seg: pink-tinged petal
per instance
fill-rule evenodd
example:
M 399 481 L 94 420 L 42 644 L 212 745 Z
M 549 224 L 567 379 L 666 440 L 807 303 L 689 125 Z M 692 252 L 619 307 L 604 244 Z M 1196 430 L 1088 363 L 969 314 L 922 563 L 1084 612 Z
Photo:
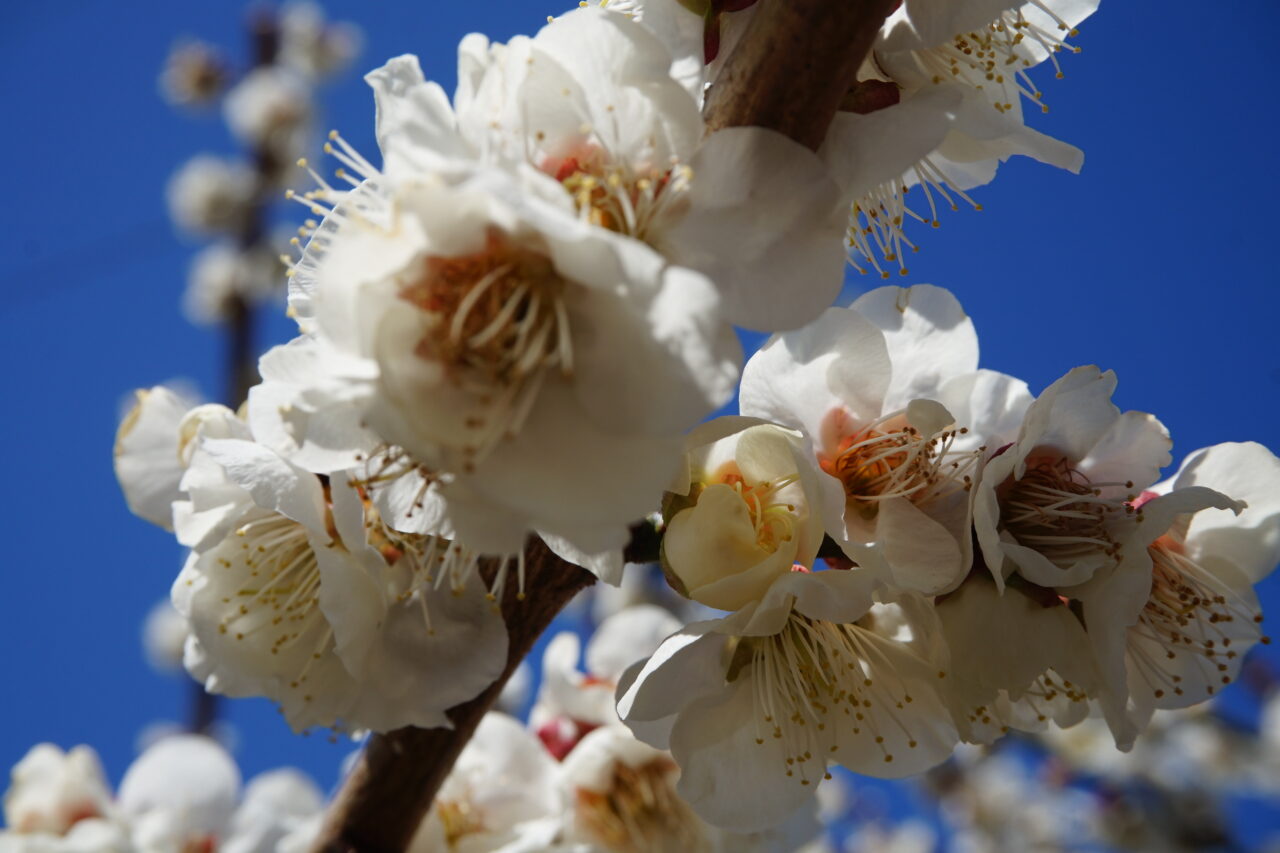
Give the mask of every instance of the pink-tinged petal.
M 868 422 L 880 416 L 893 371 L 882 332 L 858 313 L 833 307 L 804 329 L 773 336 L 749 361 L 744 369 L 740 395 L 742 413 L 800 429 L 815 443 L 823 433 L 823 422 L 832 411 L 846 409 L 857 421 Z

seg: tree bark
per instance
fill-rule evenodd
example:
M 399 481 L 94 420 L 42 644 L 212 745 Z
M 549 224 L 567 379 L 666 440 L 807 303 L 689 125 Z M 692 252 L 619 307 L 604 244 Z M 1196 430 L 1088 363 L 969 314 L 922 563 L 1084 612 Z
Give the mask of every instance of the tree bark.
M 763 126 L 780 132 L 816 151 L 820 147 L 830 123 L 850 87 L 882 24 L 898 0 L 761 0 L 742 37 L 726 60 L 706 99 L 704 111 L 708 133 L 729 126 Z

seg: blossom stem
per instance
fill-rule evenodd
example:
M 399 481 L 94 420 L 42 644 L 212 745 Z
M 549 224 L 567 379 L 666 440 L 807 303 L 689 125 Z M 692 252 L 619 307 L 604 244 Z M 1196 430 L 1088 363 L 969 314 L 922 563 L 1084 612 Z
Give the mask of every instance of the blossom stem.
M 515 584 L 506 585 L 500 607 L 508 630 L 508 661 L 500 678 L 477 697 L 447 711 L 454 728 L 421 729 L 408 727 L 372 736 L 329 810 L 325 824 L 312 849 L 318 853 L 389 853 L 405 849 L 454 762 L 507 681 L 539 637 L 567 602 L 596 579 L 590 573 L 558 558 L 541 541 L 534 539 L 526 550 L 526 573 L 529 587 L 538 591 L 521 602 Z M 480 571 L 488 583 L 500 561 L 493 561 Z
M 764 0 L 708 93 L 704 111 L 708 132 L 731 126 L 761 126 L 776 130 L 816 151 L 820 147 L 830 123 L 856 79 L 857 71 L 896 0 Z

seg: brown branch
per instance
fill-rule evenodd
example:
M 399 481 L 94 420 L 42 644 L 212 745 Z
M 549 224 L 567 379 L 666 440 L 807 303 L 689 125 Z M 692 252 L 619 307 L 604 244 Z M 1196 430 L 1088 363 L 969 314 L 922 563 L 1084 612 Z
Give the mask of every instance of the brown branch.
M 776 130 L 816 151 L 820 147 L 830 123 L 850 87 L 883 22 L 895 4 L 895 0 L 762 0 L 733 52 L 728 57 L 706 99 L 704 111 L 708 132 L 731 126 L 760 126 Z
M 224 403 L 234 410 L 247 399 L 248 391 L 258 380 L 254 308 L 241 293 L 229 295 L 224 306 Z M 274 175 L 279 170 L 278 159 L 267 146 L 259 146 L 252 153 L 255 170 L 255 200 L 236 236 L 237 246 L 243 251 L 254 251 L 266 242 L 266 216 L 274 186 Z M 279 46 L 279 27 L 275 15 L 265 10 L 257 10 L 251 14 L 248 26 L 251 67 L 256 68 L 274 64 Z M 206 691 L 203 684 L 197 681 L 192 684 L 188 716 L 188 730 L 195 733 L 209 734 L 216 722 L 219 710 L 219 697 Z
M 439 787 L 486 712 L 496 700 L 502 688 L 544 630 L 569 600 L 596 580 L 590 573 L 557 557 L 539 540 L 533 540 L 526 551 L 526 587 L 533 593 L 523 601 L 518 600 L 514 584 L 506 583 L 501 607 L 508 631 L 508 661 L 502 676 L 481 695 L 448 711 L 454 729 L 430 729 L 404 728 L 371 738 L 356 765 L 329 810 L 323 830 L 312 849 L 318 853 L 398 853 L 406 848 Z
M 455 728 L 426 730 L 406 728 L 373 737 L 329 810 L 325 825 L 312 850 L 316 853 L 399 853 L 407 846 L 458 755 L 516 667 L 562 607 L 580 590 L 595 581 L 590 574 L 555 557 L 537 540 L 527 552 L 530 589 L 536 592 L 525 602 L 517 602 L 511 584 L 501 605 L 509 634 L 508 664 L 501 678 L 477 698 L 448 711 Z M 708 97 L 705 112 L 709 131 L 730 126 L 758 125 L 778 130 L 816 151 L 884 20 L 896 0 L 761 0 L 759 8 Z M 630 559 L 656 551 L 656 531 L 637 528 L 627 555 Z

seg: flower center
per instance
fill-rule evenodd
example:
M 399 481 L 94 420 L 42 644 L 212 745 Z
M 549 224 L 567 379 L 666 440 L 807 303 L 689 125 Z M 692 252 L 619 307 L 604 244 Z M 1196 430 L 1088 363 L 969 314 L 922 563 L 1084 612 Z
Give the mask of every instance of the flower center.
M 574 792 L 576 818 L 584 832 L 606 849 L 618 853 L 697 853 L 711 849 L 698 819 L 687 803 L 676 794 L 672 781 L 679 770 L 672 760 L 662 757 L 636 768 L 616 761 L 608 790 L 600 792 L 579 788 Z
M 1060 455 L 1030 456 L 1022 479 L 1006 481 L 998 490 L 1001 500 L 1001 523 L 1019 544 L 1035 549 L 1056 565 L 1066 569 L 1076 561 L 1100 550 L 1112 558 L 1118 558 L 1120 545 L 1111 536 L 1112 525 L 1118 519 L 1129 517 L 1141 520 L 1141 509 L 1132 506 L 1133 494 L 1123 498 L 1103 497 L 1103 488 L 1114 487 L 1133 488 L 1133 483 L 1093 483 Z
M 646 165 L 635 166 L 622 159 L 609 156 L 605 149 L 593 143 L 585 143 L 574 147 L 565 157 L 549 158 L 542 164 L 542 169 L 562 183 L 573 199 L 582 218 L 593 224 L 643 241 L 652 239 L 667 221 L 681 213 L 693 174 L 691 167 L 675 163 L 664 169 Z
M 1147 549 L 1152 559 L 1152 585 L 1150 595 L 1133 630 L 1135 637 L 1149 642 L 1128 642 L 1129 655 L 1159 700 L 1169 694 L 1183 697 L 1189 674 L 1211 696 L 1219 685 L 1229 684 L 1239 667 L 1239 657 L 1256 642 L 1270 642 L 1261 632 L 1262 615 L 1253 596 L 1239 594 L 1189 557 L 1181 542 L 1168 535 L 1161 537 Z
M 1055 54 L 1065 48 L 1075 54 L 1081 50 L 1066 41 L 1079 33 L 1042 3 L 1032 0 L 1032 4 L 1055 21 L 1049 29 L 1027 20 L 1021 9 L 1006 11 L 984 29 L 956 35 L 951 42 L 929 50 L 916 52 L 916 57 L 935 83 L 951 80 L 966 83 L 985 93 L 997 111 L 1006 112 L 1013 109 L 1015 99 L 1024 96 L 1040 105 L 1043 112 L 1050 111 L 1041 101 L 1042 96 L 1025 71 L 1038 63 L 1028 49 L 1028 45 L 1037 45 L 1053 64 L 1058 79 L 1064 76 Z
M 302 689 L 311 667 L 333 648 L 333 632 L 319 608 L 320 571 L 306 529 L 300 524 L 284 516 L 273 513 L 247 522 L 236 530 L 236 536 L 212 553 L 219 568 L 212 569 L 228 573 L 236 588 L 232 594 L 223 597 L 224 613 L 218 624 L 219 633 L 255 645 L 281 661 L 292 689 Z
M 437 800 L 436 811 L 442 823 L 446 840 L 451 851 L 455 845 L 466 836 L 485 832 L 486 828 L 481 811 L 466 798 L 452 800 Z
M 835 455 L 821 455 L 819 462 L 824 471 L 841 481 L 850 504 L 866 519 L 877 515 L 879 501 L 903 496 L 920 506 L 970 487 L 971 479 L 968 473 L 983 451 L 957 452 L 950 450 L 956 438 L 967 433 L 967 428 L 949 429 L 927 436 L 905 422 L 901 416 L 895 415 L 840 440 Z
M 888 764 L 894 761 L 894 746 L 913 750 L 919 744 L 899 712 L 914 701 L 901 669 L 900 650 L 887 648 L 898 645 L 855 623 L 834 623 L 813 619 L 793 612 L 783 630 L 772 636 L 742 639 L 734 662 L 748 662 L 753 679 L 757 745 L 769 738 L 784 741 L 785 776 L 799 779 L 803 786 L 831 775 L 826 772 L 826 757 L 837 750 L 841 738 L 827 728 L 837 726 L 856 740 L 870 740 Z
M 754 531 L 758 547 L 769 553 L 773 553 L 785 542 L 791 541 L 795 534 L 796 522 L 795 516 L 796 506 L 791 503 L 783 503 L 778 500 L 779 492 L 798 481 L 798 474 L 785 476 L 752 484 L 746 481 L 735 464 L 730 463 L 715 481 L 728 485 L 736 491 L 747 508 Z
M 437 319 L 437 326 L 419 342 L 416 352 L 421 358 L 441 364 L 458 385 L 478 379 L 481 387 L 518 382 L 544 367 L 558 367 L 566 376 L 573 371 L 567 312 L 563 299 L 566 284 L 545 256 L 511 245 L 497 230 L 489 229 L 484 249 L 469 255 L 427 258 L 417 277 L 401 289 L 400 297 Z

